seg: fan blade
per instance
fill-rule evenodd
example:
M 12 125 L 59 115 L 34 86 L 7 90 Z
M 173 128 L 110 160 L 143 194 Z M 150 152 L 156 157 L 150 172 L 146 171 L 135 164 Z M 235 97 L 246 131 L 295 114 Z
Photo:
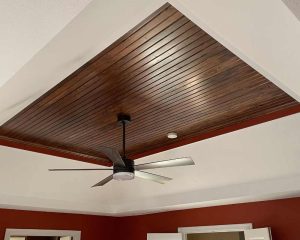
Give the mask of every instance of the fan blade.
M 143 164 L 135 165 L 135 170 L 142 170 L 160 168 L 172 167 L 181 166 L 193 165 L 195 164 L 192 159 L 188 157 L 183 157 L 185 158 L 181 158 L 166 160 L 160 161 L 147 163 Z
M 141 178 L 163 184 L 167 181 L 169 181 L 173 179 L 171 178 L 155 174 L 142 171 L 135 171 L 135 176 Z
M 104 154 L 112 161 L 113 165 L 120 166 L 126 167 L 125 166 L 125 164 L 119 152 L 115 149 L 107 147 L 100 147 L 99 150 L 101 152 Z
M 107 177 L 96 184 L 91 187 L 103 186 L 104 185 L 113 179 L 113 175 L 111 175 Z
M 107 170 L 112 170 L 114 169 L 104 168 L 86 168 L 82 169 L 47 169 L 50 171 L 92 171 Z

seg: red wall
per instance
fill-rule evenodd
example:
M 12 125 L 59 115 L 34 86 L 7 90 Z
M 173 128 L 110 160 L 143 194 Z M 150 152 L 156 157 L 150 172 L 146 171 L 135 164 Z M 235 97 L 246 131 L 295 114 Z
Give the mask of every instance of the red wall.
M 95 240 L 99 239 L 108 240 L 113 239 L 113 234 L 114 218 L 110 217 L 93 216 L 87 215 L 74 214 L 52 213 L 41 212 L 0 209 L 0 240 L 4 239 L 5 231 L 6 228 L 20 228 L 43 229 L 49 229 L 72 230 L 81 230 L 81 240 Z
M 300 198 L 290 199 L 242 204 L 194 209 L 161 213 L 137 216 L 120 218 L 117 221 L 118 234 L 114 239 L 131 240 L 141 240 L 146 239 L 146 234 L 152 232 L 177 232 L 178 227 L 227 224 L 252 223 L 255 228 L 264 227 L 271 227 L 272 229 L 273 240 L 300 240 Z
M 51 229 L 82 230 L 82 240 L 114 240 L 145 240 L 147 232 L 177 232 L 177 227 L 228 224 L 249 223 L 253 223 L 255 228 L 262 227 L 271 227 L 274 240 L 300 240 L 300 198 L 241 204 L 176 211 L 138 216 L 117 218 L 74 214 L 50 213 L 0 209 L 0 239 L 4 238 L 5 228 L 30 228 Z

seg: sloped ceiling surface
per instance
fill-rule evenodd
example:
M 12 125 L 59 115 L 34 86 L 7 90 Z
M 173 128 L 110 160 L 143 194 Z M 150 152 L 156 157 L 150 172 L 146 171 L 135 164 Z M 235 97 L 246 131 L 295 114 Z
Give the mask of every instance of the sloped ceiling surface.
M 298 124 L 300 119 L 300 114 L 291 116 L 234 132 L 160 153 L 138 160 L 142 163 L 167 159 L 182 156 L 191 156 L 197 165 L 183 167 L 151 170 L 152 173 L 159 174 L 173 178 L 169 183 L 163 185 L 141 179 L 121 182 L 114 180 L 103 187 L 91 188 L 92 185 L 106 177 L 110 173 L 100 172 L 62 172 L 58 173 L 48 172 L 47 168 L 90 168 L 96 165 L 9 148 L 1 147 L 1 171 L 0 180 L 1 193 L 0 198 L 2 207 L 69 212 L 79 212 L 112 215 L 123 215 L 204 206 L 295 196 L 300 194 L 300 168 L 298 158 L 300 153 Z
M 103 51 L 23 110 L 1 126 L 0 133 L 2 142 L 6 141 L 22 145 L 49 150 L 55 150 L 77 156 L 91 158 L 106 163 L 110 162 L 101 153 L 100 146 L 111 147 L 121 151 L 120 129 L 116 120 L 118 114 L 124 112 L 131 115 L 132 122 L 128 127 L 126 139 L 127 155 L 131 159 L 137 156 L 145 156 L 147 152 L 153 151 L 160 152 L 156 149 L 171 148 L 170 144 L 177 144 L 192 137 L 211 134 L 216 131 L 275 113 L 297 108 L 300 112 L 300 104 L 294 99 L 231 52 L 196 25 L 170 4 L 165 4 Z M 173 131 L 178 132 L 178 138 L 171 141 L 166 138 L 166 134 Z
M 16 0 L 5 0 L 0 2 L 0 30 L 1 34 L 0 43 L 0 63 L 1 67 L 0 76 L 0 87 L 4 84 L 15 74 L 19 71 L 22 66 L 27 62 L 59 32 L 85 7 L 86 7 L 91 0 L 75 0 L 61 1 L 55 0 L 51 1 L 45 0 L 29 0 L 25 2 Z
M 93 189 L 89 187 L 106 175 L 102 173 L 85 173 L 51 174 L 46 169 L 57 167 L 90 167 L 94 165 L 5 147 L 0 148 L 1 174 L 1 193 L 0 202 L 2 207 L 71 212 L 83 212 L 96 214 L 123 215 L 182 208 L 286 197 L 299 195 L 299 145 L 300 133 L 298 129 L 300 119 L 297 113 L 291 116 L 262 124 L 147 157 L 138 161 L 145 162 L 189 155 L 195 160 L 197 166 L 160 170 L 154 172 L 175 178 L 169 185 L 158 185 L 140 180 L 129 182 L 113 182 L 104 189 Z M 299 76 L 300 38 L 299 22 L 282 1 L 240 1 L 232 0 L 224 2 L 208 0 L 198 1 L 188 0 L 184 1 L 170 1 L 176 8 L 236 55 L 295 99 L 299 100 L 300 90 Z M 165 3 L 165 1 L 125 1 L 94 1 L 57 35 L 41 50 L 28 63 L 22 62 L 23 67 L 0 88 L 0 118 L 2 124 L 48 90 L 65 78 L 132 28 Z

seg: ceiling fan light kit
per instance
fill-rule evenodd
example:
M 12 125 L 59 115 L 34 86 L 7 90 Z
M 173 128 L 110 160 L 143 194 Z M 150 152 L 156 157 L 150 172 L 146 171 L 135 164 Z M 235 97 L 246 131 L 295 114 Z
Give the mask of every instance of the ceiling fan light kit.
M 113 171 L 113 173 L 93 186 L 92 187 L 102 186 L 111 181 L 112 180 L 124 181 L 127 180 L 132 180 L 137 177 L 163 184 L 173 179 L 144 171 L 142 170 L 146 170 L 160 168 L 173 167 L 191 165 L 195 165 L 192 159 L 188 157 L 166 160 L 161 161 L 135 165 L 133 160 L 127 158 L 126 153 L 126 125 L 132 121 L 130 115 L 121 113 L 117 115 L 117 120 L 120 125 L 122 125 L 122 144 L 123 152 L 121 156 L 118 150 L 112 148 L 106 147 L 99 147 L 99 150 L 111 161 L 113 165 L 113 169 L 109 168 L 82 169 L 49 169 L 49 171 L 94 171 L 102 171 L 104 170 Z
M 113 179 L 119 181 L 131 180 L 134 179 L 134 173 L 132 172 L 118 172 L 113 174 Z

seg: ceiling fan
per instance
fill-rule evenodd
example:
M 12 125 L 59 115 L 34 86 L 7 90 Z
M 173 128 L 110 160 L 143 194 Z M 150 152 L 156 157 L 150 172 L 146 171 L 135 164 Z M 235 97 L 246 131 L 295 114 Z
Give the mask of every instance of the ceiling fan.
M 162 184 L 168 181 L 173 180 L 171 178 L 147 172 L 143 171 L 144 170 L 160 168 L 173 167 L 191 165 L 195 165 L 192 159 L 188 157 L 166 160 L 135 165 L 134 162 L 126 157 L 126 152 L 125 145 L 126 141 L 125 136 L 126 125 L 131 121 L 131 116 L 124 114 L 118 114 L 118 122 L 122 125 L 123 135 L 123 156 L 115 149 L 107 147 L 99 147 L 99 151 L 109 158 L 113 165 L 113 168 L 96 168 L 74 169 L 49 169 L 49 171 L 109 171 L 113 171 L 113 173 L 93 186 L 92 187 L 100 186 L 104 185 L 113 179 L 116 180 L 131 180 L 137 177 L 153 181 Z

